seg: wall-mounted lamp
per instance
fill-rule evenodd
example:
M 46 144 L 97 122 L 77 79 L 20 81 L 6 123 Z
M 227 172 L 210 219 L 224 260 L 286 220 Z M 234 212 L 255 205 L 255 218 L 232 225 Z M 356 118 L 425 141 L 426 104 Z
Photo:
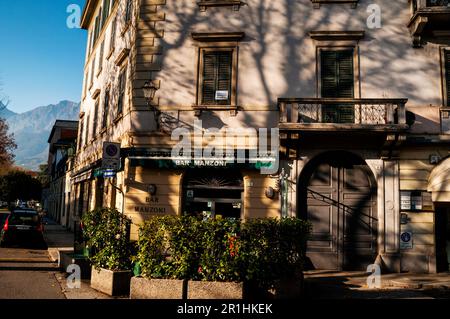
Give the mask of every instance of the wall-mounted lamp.
M 156 92 L 158 89 L 158 88 L 153 81 L 146 81 L 143 87 L 144 95 L 146 99 L 151 101 L 155 98 Z
M 144 85 L 142 89 L 143 89 L 145 99 L 146 99 L 149 106 L 153 111 L 157 130 L 159 130 L 159 119 L 161 112 L 155 106 L 152 102 L 155 98 L 156 92 L 159 88 L 153 81 L 146 81 Z
M 265 196 L 270 199 L 274 199 L 275 198 L 276 190 L 272 187 L 267 187 L 265 191 Z
M 157 186 L 154 184 L 150 184 L 148 187 L 148 193 L 153 196 L 154 195 L 156 195 L 157 191 Z

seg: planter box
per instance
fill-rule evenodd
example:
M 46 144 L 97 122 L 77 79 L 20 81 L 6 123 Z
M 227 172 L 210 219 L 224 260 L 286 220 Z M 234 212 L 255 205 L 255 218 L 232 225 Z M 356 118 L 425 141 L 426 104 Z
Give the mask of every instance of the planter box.
M 160 279 L 148 279 L 140 277 L 134 277 L 131 279 L 130 296 L 131 299 L 175 299 L 179 300 L 183 299 L 184 280 Z
M 130 287 L 131 271 L 114 271 L 103 269 L 98 269 L 92 268 L 91 275 L 91 287 L 99 291 L 111 296 L 128 296 L 130 292 Z
M 188 299 L 243 299 L 244 295 L 244 287 L 243 283 L 225 282 L 218 282 L 196 281 L 188 281 L 188 293 L 187 295 Z
M 81 271 L 81 279 L 87 279 L 87 280 L 91 279 L 91 266 L 87 258 L 87 257 L 69 252 L 64 252 L 60 251 L 59 254 L 60 258 L 59 259 L 60 268 L 61 268 L 63 272 L 66 272 L 68 266 L 74 264 L 79 266 Z

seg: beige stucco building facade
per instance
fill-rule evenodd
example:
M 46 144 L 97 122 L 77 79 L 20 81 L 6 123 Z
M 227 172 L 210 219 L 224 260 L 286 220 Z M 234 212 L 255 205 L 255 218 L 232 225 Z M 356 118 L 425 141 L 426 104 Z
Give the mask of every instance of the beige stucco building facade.
M 99 206 L 115 206 L 133 219 L 132 238 L 137 237 L 137 225 L 156 214 L 208 214 L 240 218 L 295 216 L 311 220 L 314 232 L 308 244 L 309 266 L 321 269 L 364 269 L 375 261 L 389 271 L 433 272 L 448 269 L 449 174 L 450 124 L 448 107 L 450 38 L 449 33 L 450 7 L 440 3 L 433 5 L 426 1 L 359 1 L 294 0 L 272 1 L 125 0 L 99 1 L 87 0 L 81 26 L 89 32 L 81 107 L 77 156 L 72 175 L 72 208 L 75 216 Z M 206 134 L 202 146 L 224 144 L 223 140 L 207 135 L 254 129 L 258 137 L 233 141 L 235 154 L 243 150 L 248 158 L 244 163 L 209 161 L 205 154 L 189 162 L 173 161 L 172 149 L 180 141 L 172 137 L 180 127 L 193 134 L 196 129 Z M 279 170 L 263 175 L 258 162 L 248 159 L 263 139 L 278 148 Z M 102 178 L 101 161 L 104 142 L 120 143 L 122 165 L 115 178 Z M 153 95 L 147 100 L 143 87 L 148 81 Z

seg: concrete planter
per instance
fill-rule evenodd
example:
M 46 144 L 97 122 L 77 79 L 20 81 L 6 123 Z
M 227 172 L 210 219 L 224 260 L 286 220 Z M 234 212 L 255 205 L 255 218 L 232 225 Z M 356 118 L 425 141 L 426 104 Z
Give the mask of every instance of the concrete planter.
M 130 292 L 130 287 L 131 271 L 114 271 L 103 269 L 98 269 L 92 268 L 91 277 L 91 287 L 99 291 L 111 296 L 128 296 Z
M 183 299 L 184 282 L 183 280 L 161 279 L 149 279 L 138 277 L 134 277 L 131 279 L 130 296 L 131 299 L 175 299 L 179 300 Z
M 67 272 L 67 267 L 74 264 L 79 266 L 81 271 L 81 279 L 87 279 L 87 280 L 91 279 L 91 270 L 92 272 L 91 266 L 87 258 L 81 255 L 74 254 L 70 252 L 61 252 L 63 251 L 59 252 L 59 265 L 63 272 Z
M 188 281 L 188 289 L 187 298 L 190 299 L 243 299 L 244 295 L 244 287 L 243 283 L 225 282 L 219 282 L 197 281 Z

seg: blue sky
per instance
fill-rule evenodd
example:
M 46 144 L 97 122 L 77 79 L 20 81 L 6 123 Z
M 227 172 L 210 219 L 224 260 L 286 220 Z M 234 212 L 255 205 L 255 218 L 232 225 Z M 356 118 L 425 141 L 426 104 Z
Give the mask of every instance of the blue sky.
M 70 4 L 78 4 L 82 9 L 86 0 L 16 0 L 12 1 L 0 0 L 0 84 L 1 94 L 9 97 L 10 103 L 8 108 L 17 113 L 21 113 L 42 105 L 53 104 L 65 99 L 79 102 L 81 95 L 83 68 L 87 34 L 85 30 L 68 28 L 66 21 L 70 14 L 65 11 Z

